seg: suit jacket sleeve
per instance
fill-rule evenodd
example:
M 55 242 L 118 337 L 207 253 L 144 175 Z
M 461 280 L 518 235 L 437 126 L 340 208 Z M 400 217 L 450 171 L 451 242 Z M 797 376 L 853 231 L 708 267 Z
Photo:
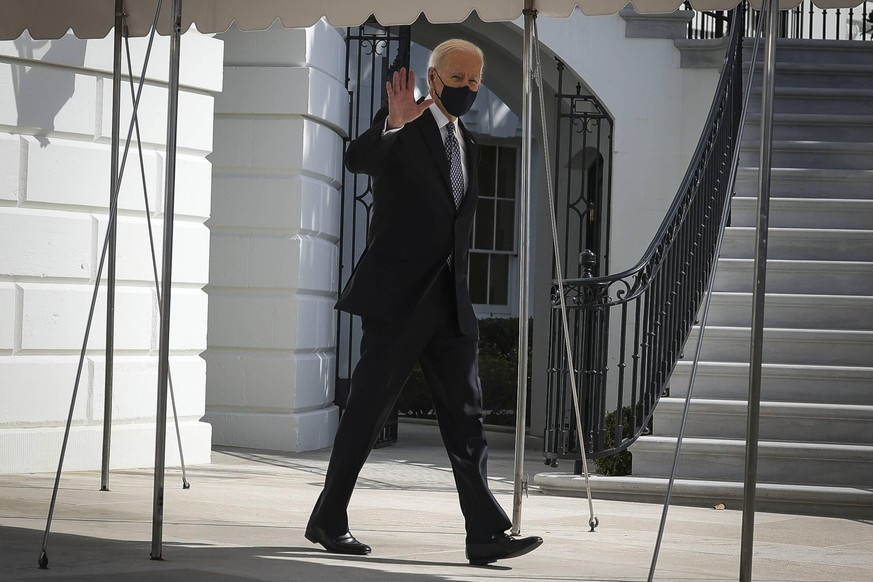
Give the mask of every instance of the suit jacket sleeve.
M 399 132 L 383 138 L 382 134 L 388 113 L 387 107 L 378 111 L 374 118 L 372 126 L 358 137 L 350 142 L 346 152 L 345 163 L 348 170 L 353 173 L 361 173 L 374 176 L 379 173 Z

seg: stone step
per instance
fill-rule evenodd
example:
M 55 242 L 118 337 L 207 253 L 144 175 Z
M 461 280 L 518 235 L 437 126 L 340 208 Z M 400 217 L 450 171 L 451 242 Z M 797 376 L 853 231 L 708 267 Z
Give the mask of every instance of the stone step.
M 782 198 L 771 197 L 770 204 L 769 224 L 771 228 L 819 228 L 827 225 L 844 229 L 861 230 L 873 230 L 873 199 Z M 758 197 L 736 195 L 732 200 L 731 215 L 731 227 L 755 227 L 758 215 Z
M 775 83 L 780 87 L 839 88 L 873 88 L 873 53 L 865 63 L 846 63 L 842 62 L 828 63 L 784 62 L 777 61 Z M 752 81 L 753 85 L 761 85 L 763 78 L 764 64 L 759 60 L 756 66 L 756 73 Z M 749 61 L 744 64 L 744 82 L 748 79 Z
M 766 288 L 768 292 L 779 293 L 821 294 L 834 295 L 867 295 L 873 287 L 873 262 L 861 261 L 805 261 L 768 259 L 767 264 L 767 277 Z M 753 286 L 754 274 L 754 258 L 726 258 L 719 259 L 714 285 L 719 291 L 733 291 L 750 292 Z
M 780 512 L 807 515 L 820 515 L 858 519 L 873 519 L 873 491 L 868 486 L 846 487 L 757 483 L 755 511 Z M 744 490 L 743 481 L 703 480 L 676 478 L 671 493 L 671 504 L 712 508 L 723 503 L 727 509 L 737 510 L 742 509 Z M 590 482 L 593 498 L 664 504 L 669 479 L 647 477 L 590 475 Z M 564 473 L 543 472 L 536 475 L 533 482 L 544 494 L 580 497 L 586 497 L 586 484 L 583 476 Z
M 873 258 L 873 230 L 790 228 L 769 228 L 768 249 L 768 259 L 860 261 Z M 755 246 L 758 236 L 754 227 L 735 227 L 731 226 L 726 231 L 720 255 L 725 258 L 755 258 Z
M 767 327 L 792 328 L 800 326 L 806 329 L 828 329 L 873 330 L 873 296 L 793 294 L 767 293 L 765 299 L 764 323 Z M 741 327 L 750 325 L 752 310 L 753 293 L 717 291 L 713 293 L 707 324 L 715 326 L 726 326 Z
M 758 446 L 758 481 L 764 483 L 786 483 L 802 485 L 855 486 L 869 487 L 873 468 L 873 446 L 855 444 L 803 443 L 760 440 Z M 745 439 L 684 438 L 676 475 L 686 479 L 708 479 L 738 481 L 743 480 L 745 469 Z M 664 477 L 669 476 L 676 447 L 677 437 L 649 435 L 639 438 L 630 448 L 633 455 L 633 475 L 640 477 Z
M 774 141 L 771 148 L 772 167 L 785 168 L 804 168 L 873 170 L 873 134 L 864 142 L 791 141 Z M 760 142 L 745 140 L 741 148 L 739 162 L 741 166 L 754 166 L 759 163 Z
M 839 40 L 778 39 L 777 44 L 776 55 L 777 67 L 783 63 L 801 63 L 806 65 L 820 63 L 840 65 L 850 64 L 855 65 L 869 65 L 873 60 L 873 44 L 864 42 Z M 755 39 L 747 38 L 744 42 L 744 60 L 749 61 L 751 57 Z M 764 42 L 759 42 L 757 62 L 763 62 L 764 50 Z
M 794 114 L 798 113 L 813 114 L 829 114 L 837 111 L 844 115 L 873 115 L 873 89 L 855 88 L 821 88 L 781 87 L 777 86 L 775 90 L 774 107 L 774 114 Z M 761 113 L 761 88 L 752 87 L 748 113 Z
M 781 441 L 859 444 L 873 442 L 873 406 L 834 404 L 761 401 L 759 439 Z M 684 437 L 745 439 L 747 427 L 747 401 L 692 398 L 684 432 Z M 684 398 L 661 398 L 656 407 L 653 424 L 653 433 L 660 436 L 678 436 L 685 407 Z
M 787 113 L 783 114 L 774 114 L 773 125 L 773 139 L 783 141 L 791 140 L 808 141 L 841 142 L 870 142 L 873 138 L 873 115 L 843 115 L 836 113 L 820 114 Z M 748 115 L 743 140 L 760 141 L 760 131 L 761 113 Z
M 811 168 L 780 168 L 774 167 L 771 171 L 771 197 L 816 198 L 836 198 L 845 199 L 850 198 L 873 199 L 873 170 L 842 170 Z M 742 166 L 738 168 L 736 186 L 737 192 L 757 196 L 758 188 L 758 160 L 751 166 Z
M 793 364 L 873 367 L 873 331 L 764 328 L 763 362 L 775 364 Z M 707 326 L 701 350 L 701 361 L 724 362 L 748 362 L 750 357 L 751 329 L 746 327 Z M 699 330 L 695 328 L 690 332 L 684 355 L 687 360 L 693 357 Z
M 873 405 L 873 367 L 815 366 L 806 364 L 796 365 L 767 363 L 762 366 L 761 390 L 763 399 L 770 401 L 865 405 Z M 694 398 L 713 398 L 743 400 L 748 399 L 749 385 L 749 363 L 703 361 L 698 365 L 693 392 Z M 670 380 L 670 397 L 683 398 L 687 395 L 692 369 L 691 353 L 687 360 L 679 360 Z

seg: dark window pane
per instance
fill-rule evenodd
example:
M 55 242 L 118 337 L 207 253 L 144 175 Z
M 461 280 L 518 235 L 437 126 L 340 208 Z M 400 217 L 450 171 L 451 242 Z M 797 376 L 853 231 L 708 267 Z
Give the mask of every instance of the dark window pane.
M 512 201 L 497 201 L 497 211 L 495 227 L 495 250 L 514 251 L 515 220 L 515 203 Z
M 497 196 L 507 198 L 516 198 L 516 170 L 517 150 L 514 148 L 505 148 L 500 148 L 499 157 L 499 163 L 496 188 Z
M 487 300 L 488 282 L 487 283 L 488 271 L 488 254 L 474 253 L 471 252 L 469 256 L 470 260 L 468 280 L 472 303 L 477 304 L 486 304 Z
M 495 179 L 497 160 L 497 147 L 493 146 L 482 145 L 480 148 L 481 155 L 480 164 L 478 169 L 480 197 L 495 197 Z
M 494 217 L 494 200 L 479 198 L 476 216 L 475 235 L 473 248 L 480 249 L 489 250 L 493 249 Z
M 491 255 L 491 271 L 489 295 L 491 305 L 508 305 L 509 289 L 509 255 Z

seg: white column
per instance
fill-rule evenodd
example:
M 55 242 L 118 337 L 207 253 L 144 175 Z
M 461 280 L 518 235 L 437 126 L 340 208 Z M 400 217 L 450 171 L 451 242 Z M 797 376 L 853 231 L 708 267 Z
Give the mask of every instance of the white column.
M 334 400 L 337 273 L 342 152 L 349 103 L 345 86 L 345 47 L 340 33 L 322 23 L 308 29 L 286 30 L 277 25 L 265 32 L 241 32 L 235 29 L 221 35 L 225 42 L 225 90 L 216 100 L 213 211 L 209 226 L 211 232 L 210 301 L 207 365 L 207 421 L 212 424 L 214 444 L 298 451 L 330 447 L 338 418 Z

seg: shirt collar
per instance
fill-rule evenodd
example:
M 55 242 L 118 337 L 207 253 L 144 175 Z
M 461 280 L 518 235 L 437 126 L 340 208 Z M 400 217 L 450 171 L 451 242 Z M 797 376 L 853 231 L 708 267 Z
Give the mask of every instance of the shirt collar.
M 447 123 L 449 123 L 448 119 L 436 103 L 436 101 L 429 106 L 429 110 L 430 110 L 436 122 L 438 127 L 442 130 Z M 457 118 L 454 122 L 455 130 L 455 134 L 458 135 L 459 127 Z M 433 97 L 429 95 L 430 98 L 434 98 Z

